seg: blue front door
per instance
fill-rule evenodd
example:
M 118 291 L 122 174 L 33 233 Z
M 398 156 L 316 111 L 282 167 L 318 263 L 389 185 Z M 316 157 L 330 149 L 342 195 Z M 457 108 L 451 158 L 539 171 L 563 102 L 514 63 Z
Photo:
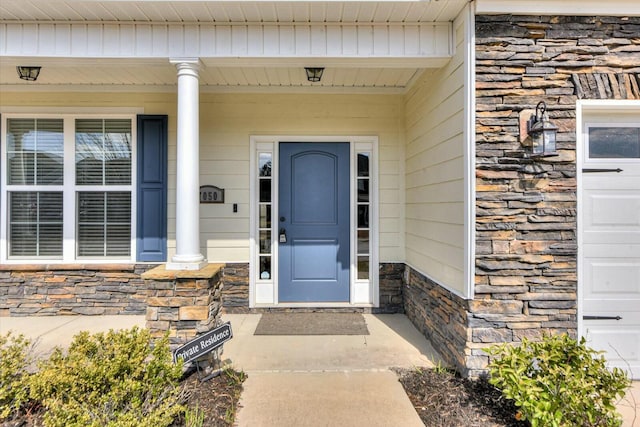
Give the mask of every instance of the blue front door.
M 350 250 L 349 229 L 350 222 L 349 195 L 349 162 L 350 154 L 349 143 L 280 143 L 279 214 L 279 278 L 278 285 L 280 302 L 349 302 Z

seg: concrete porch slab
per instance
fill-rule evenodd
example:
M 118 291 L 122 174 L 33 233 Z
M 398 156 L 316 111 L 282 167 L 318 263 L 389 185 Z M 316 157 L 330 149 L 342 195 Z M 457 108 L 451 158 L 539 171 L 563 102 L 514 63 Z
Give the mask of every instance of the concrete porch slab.
M 223 320 L 231 322 L 234 335 L 233 339 L 225 344 L 223 358 L 230 361 L 234 367 L 248 372 L 257 371 L 285 371 L 290 372 L 383 370 L 392 367 L 430 366 L 440 360 L 440 356 L 404 315 L 382 315 L 364 314 L 365 319 L 370 335 L 335 336 L 257 336 L 253 335 L 260 318 L 260 314 L 223 314 Z

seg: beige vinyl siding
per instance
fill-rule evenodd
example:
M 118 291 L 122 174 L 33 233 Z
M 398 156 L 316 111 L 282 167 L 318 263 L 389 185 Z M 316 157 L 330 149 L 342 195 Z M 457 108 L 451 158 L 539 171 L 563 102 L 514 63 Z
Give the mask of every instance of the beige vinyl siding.
M 465 29 L 463 20 L 457 20 L 454 26 L 456 45 L 456 54 L 446 66 L 436 71 L 426 71 L 405 97 L 406 151 L 405 181 L 406 189 L 406 262 L 417 270 L 443 285 L 462 294 L 465 292 L 464 266 L 464 215 L 465 210 L 464 197 L 464 160 L 465 140 L 464 81 Z
M 404 196 L 403 98 L 399 95 L 299 94 L 232 94 L 200 93 L 200 183 L 215 185 L 225 189 L 225 204 L 200 205 L 201 249 L 209 261 L 249 262 L 249 135 L 377 135 L 379 140 L 380 194 L 380 262 L 404 261 L 404 240 L 402 224 Z M 3 92 L 0 102 L 2 108 L 16 107 L 27 114 L 32 106 L 35 112 L 54 113 L 62 107 L 66 112 L 83 113 L 87 108 L 104 109 L 128 107 L 143 110 L 144 114 L 167 114 L 169 118 L 169 167 L 168 220 L 169 258 L 175 251 L 176 171 L 176 93 L 91 93 L 77 92 L 59 93 Z M 233 203 L 238 203 L 238 213 L 233 213 Z
M 289 94 L 201 94 L 201 184 L 210 184 L 225 188 L 226 205 L 201 206 L 201 227 L 202 243 L 207 245 L 206 257 L 211 261 L 249 261 L 249 135 L 295 135 L 299 136 L 318 135 L 375 135 L 379 137 L 380 177 L 380 261 L 399 261 L 403 259 L 403 242 L 401 231 L 402 200 L 399 196 L 403 179 L 401 174 L 402 152 L 402 97 L 395 95 L 327 95 Z M 238 214 L 232 213 L 232 203 L 238 203 Z M 234 166 L 230 168 L 226 161 L 232 161 Z

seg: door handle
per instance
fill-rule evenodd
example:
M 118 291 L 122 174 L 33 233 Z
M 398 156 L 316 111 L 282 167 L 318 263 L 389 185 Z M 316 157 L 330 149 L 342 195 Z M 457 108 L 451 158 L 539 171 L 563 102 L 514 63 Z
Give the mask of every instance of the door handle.
M 284 228 L 280 228 L 279 235 L 279 243 L 285 243 L 287 242 L 286 231 Z
M 618 168 L 614 169 L 600 168 L 583 168 L 582 171 L 584 173 L 601 173 L 614 172 L 619 173 L 623 171 L 622 169 Z
M 620 316 L 595 316 L 585 315 L 584 317 L 583 315 L 583 320 L 622 320 L 622 317 Z

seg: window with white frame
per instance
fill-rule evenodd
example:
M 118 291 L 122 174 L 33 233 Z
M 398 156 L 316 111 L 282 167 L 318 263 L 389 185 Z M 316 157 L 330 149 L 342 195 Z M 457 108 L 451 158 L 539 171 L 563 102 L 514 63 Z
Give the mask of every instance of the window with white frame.
M 132 256 L 133 233 L 132 210 L 133 204 L 134 117 L 83 117 L 73 116 L 53 117 L 49 116 L 33 117 L 3 115 L 2 196 L 3 235 L 5 243 L 3 250 L 6 259 L 52 260 L 111 259 L 129 260 Z

